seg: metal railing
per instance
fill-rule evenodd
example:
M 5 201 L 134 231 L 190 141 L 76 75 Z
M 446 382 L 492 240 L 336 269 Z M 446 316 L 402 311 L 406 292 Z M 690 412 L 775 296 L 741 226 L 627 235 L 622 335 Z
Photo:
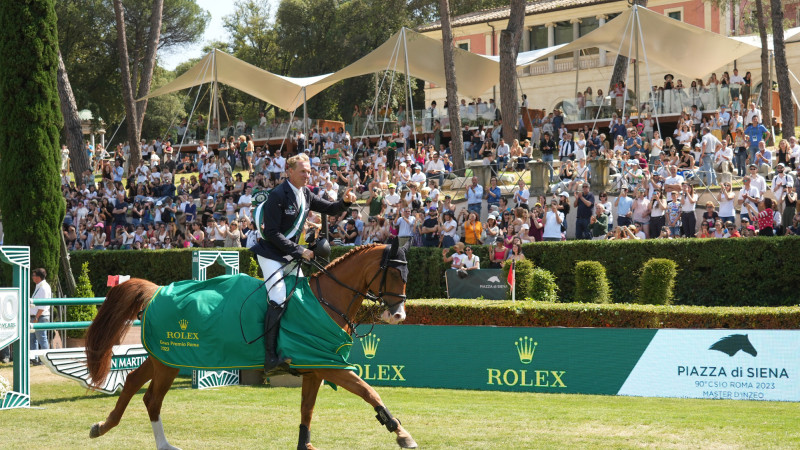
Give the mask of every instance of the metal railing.
M 34 299 L 32 303 L 35 306 L 73 306 L 96 305 L 100 305 L 104 303 L 106 297 L 93 297 L 89 298 L 66 298 Z M 63 322 L 35 323 L 31 324 L 31 329 L 36 330 L 69 330 L 86 329 L 91 325 L 92 321 L 65 321 Z M 136 320 L 131 324 L 135 326 L 141 325 L 141 321 Z

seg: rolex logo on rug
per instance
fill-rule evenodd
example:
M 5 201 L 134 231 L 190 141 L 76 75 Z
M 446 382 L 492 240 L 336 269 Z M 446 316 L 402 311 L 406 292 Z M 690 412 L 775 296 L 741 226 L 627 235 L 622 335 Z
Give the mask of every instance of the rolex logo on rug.
M 520 362 L 524 364 L 530 364 L 533 358 L 538 343 L 533 341 L 533 338 L 527 337 L 520 337 L 515 343 Z
M 370 335 L 363 337 L 361 341 L 362 348 L 364 352 L 364 356 L 368 359 L 372 359 L 375 357 L 380 340 L 375 334 L 370 334 Z
M 179 322 L 179 325 L 182 331 L 184 331 L 187 329 L 188 325 L 189 322 L 185 319 L 181 319 Z

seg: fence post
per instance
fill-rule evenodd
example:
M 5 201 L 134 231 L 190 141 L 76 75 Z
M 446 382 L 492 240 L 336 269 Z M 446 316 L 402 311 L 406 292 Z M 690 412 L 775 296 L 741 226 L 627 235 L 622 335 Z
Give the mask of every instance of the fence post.
M 29 362 L 30 350 L 29 343 L 30 321 L 28 308 L 30 295 L 30 248 L 26 246 L 0 246 L 0 261 L 12 265 L 12 287 L 18 290 L 17 305 L 9 305 L 10 311 L 0 311 L 0 322 L 12 330 L 4 340 L 0 334 L 0 347 L 16 342 L 13 353 L 13 392 L 8 392 L 0 404 L 0 410 L 14 408 L 30 406 L 30 383 Z

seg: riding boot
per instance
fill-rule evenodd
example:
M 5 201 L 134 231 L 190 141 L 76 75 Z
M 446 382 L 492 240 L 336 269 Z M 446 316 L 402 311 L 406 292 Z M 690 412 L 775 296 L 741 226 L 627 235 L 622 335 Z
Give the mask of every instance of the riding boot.
M 265 348 L 265 371 L 268 373 L 278 371 L 289 371 L 289 360 L 281 359 L 277 354 L 277 340 L 280 327 L 280 320 L 284 311 L 284 306 L 269 300 L 267 312 L 265 318 L 265 332 L 264 336 Z

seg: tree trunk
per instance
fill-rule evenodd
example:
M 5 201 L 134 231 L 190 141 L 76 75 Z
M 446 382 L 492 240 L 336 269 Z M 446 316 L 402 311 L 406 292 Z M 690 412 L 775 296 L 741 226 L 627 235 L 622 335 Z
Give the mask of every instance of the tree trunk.
M 67 247 L 64 236 L 64 233 L 60 233 L 61 237 L 60 248 L 60 262 L 65 290 L 67 297 L 74 297 L 76 290 L 76 283 L 71 269 L 69 253 Z
M 134 168 L 138 166 L 141 155 L 141 149 L 139 143 L 140 130 L 137 118 L 135 101 L 130 70 L 130 65 L 127 46 L 127 37 L 123 6 L 120 0 L 113 0 L 117 29 L 117 42 L 120 61 L 123 101 L 125 108 L 127 121 L 128 139 L 130 148 L 129 167 Z
M 442 29 L 444 65 L 446 80 L 446 87 L 451 139 L 450 143 L 450 147 L 453 159 L 452 161 L 454 171 L 463 173 L 465 167 L 465 163 L 463 151 L 463 141 L 461 128 L 460 111 L 457 93 L 457 83 L 454 60 L 454 53 L 453 38 L 450 20 L 450 15 L 449 0 L 439 0 L 439 5 Z
M 64 63 L 59 51 L 58 58 L 58 67 L 57 78 L 61 112 L 64 119 L 64 131 L 66 138 L 67 145 L 69 149 L 70 165 L 77 185 L 79 186 L 84 172 L 91 169 L 91 165 L 83 144 L 82 129 L 75 99 Z
M 627 57 L 618 54 L 617 56 L 607 92 L 610 93 L 614 85 L 621 81 L 625 81 L 629 64 L 629 60 Z M 648 0 L 636 0 L 632 3 L 645 7 L 647 6 Z M 633 31 L 634 38 L 639 39 L 638 33 L 638 29 Z
M 524 23 L 526 2 L 522 0 L 511 0 L 510 9 L 510 18 L 506 29 L 501 31 L 500 42 L 500 75 L 501 109 L 503 113 L 502 134 L 504 140 L 509 146 L 518 136 L 518 126 L 519 104 L 517 100 L 517 72 L 516 61 Z
M 772 129 L 771 92 L 771 80 L 768 45 L 767 38 L 766 17 L 763 10 L 762 0 L 756 0 L 756 9 L 758 20 L 757 21 L 762 49 L 761 54 L 762 82 L 761 93 L 761 108 L 763 121 L 763 125 L 770 130 Z M 766 145 L 774 145 L 774 139 L 771 132 Z M 777 25 L 782 27 L 782 24 Z
M 770 0 L 772 17 L 773 40 L 774 56 L 781 111 L 782 131 L 783 140 L 795 135 L 794 128 L 795 118 L 790 86 L 788 63 L 786 57 L 783 26 L 784 17 L 783 6 L 781 0 Z
M 164 0 L 154 0 L 150 22 L 150 28 L 148 38 L 146 54 L 141 72 L 141 79 L 139 80 L 137 97 L 141 98 L 145 96 L 149 93 L 156 61 L 156 57 L 162 24 Z M 140 128 L 143 120 L 147 105 L 147 100 L 143 100 L 137 104 L 137 118 Z
M 138 95 L 140 99 L 149 93 L 153 72 L 155 66 L 157 49 L 159 40 L 163 14 L 163 0 L 154 0 L 150 22 L 151 28 L 149 32 L 145 58 L 140 70 L 138 60 L 133 61 L 135 74 L 131 77 L 131 63 L 129 58 L 124 11 L 121 0 L 113 0 L 117 29 L 117 43 L 120 56 L 120 62 L 123 96 L 128 124 L 128 137 L 130 148 L 130 167 L 136 167 L 141 157 L 140 139 L 141 135 L 141 126 L 147 104 L 145 100 L 138 105 L 133 93 L 138 85 Z

